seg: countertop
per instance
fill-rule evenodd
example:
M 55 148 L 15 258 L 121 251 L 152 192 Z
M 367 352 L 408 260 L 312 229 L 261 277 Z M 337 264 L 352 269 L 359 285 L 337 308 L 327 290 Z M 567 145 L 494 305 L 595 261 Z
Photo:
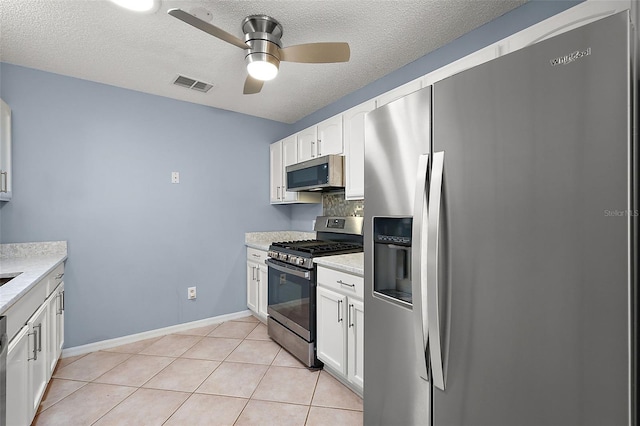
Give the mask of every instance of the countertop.
M 38 282 L 67 259 L 67 241 L 58 242 L 6 244 L 0 245 L 0 277 L 5 277 L 20 272 L 21 274 L 4 285 L 0 287 L 0 315 L 6 311 Z
M 271 242 L 292 241 L 315 239 L 316 237 L 316 232 L 288 231 L 270 231 L 268 232 L 255 232 L 245 233 L 245 245 L 259 250 L 267 251 Z
M 364 253 L 353 253 L 351 254 L 337 255 L 314 258 L 314 262 L 319 265 L 340 271 L 360 276 L 364 276 Z

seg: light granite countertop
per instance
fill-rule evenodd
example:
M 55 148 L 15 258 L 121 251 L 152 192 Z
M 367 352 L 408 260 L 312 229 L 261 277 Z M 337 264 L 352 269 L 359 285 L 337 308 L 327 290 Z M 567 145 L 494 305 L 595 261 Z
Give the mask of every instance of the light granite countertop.
M 9 277 L 15 274 L 20 273 L 17 277 L 0 287 L 0 314 L 4 313 L 11 306 L 23 296 L 38 282 L 67 259 L 67 241 L 58 242 L 6 244 L 0 245 L 0 277 Z
M 360 276 L 364 276 L 364 253 L 352 253 L 342 255 L 326 256 L 314 258 L 314 262 L 319 265 L 340 271 Z
M 245 233 L 245 245 L 260 250 L 267 251 L 271 243 L 285 241 L 294 241 L 312 239 L 316 238 L 316 232 L 288 231 L 270 231 L 268 232 L 253 232 Z

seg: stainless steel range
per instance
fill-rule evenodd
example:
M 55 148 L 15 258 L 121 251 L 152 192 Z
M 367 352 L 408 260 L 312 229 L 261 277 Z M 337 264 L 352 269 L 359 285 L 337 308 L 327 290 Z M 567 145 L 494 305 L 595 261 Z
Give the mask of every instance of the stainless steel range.
M 314 228 L 317 233 L 317 240 L 294 241 L 273 243 L 269 248 L 267 264 L 268 268 L 268 335 L 309 367 L 321 367 L 322 363 L 316 358 L 316 269 L 313 259 L 316 257 L 359 252 L 363 252 L 363 217 L 337 217 L 319 216 Z

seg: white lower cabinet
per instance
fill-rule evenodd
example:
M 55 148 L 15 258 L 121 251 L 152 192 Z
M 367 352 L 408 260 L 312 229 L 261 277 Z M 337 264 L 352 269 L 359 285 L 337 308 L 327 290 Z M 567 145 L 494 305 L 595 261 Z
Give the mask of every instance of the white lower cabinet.
M 64 285 L 61 281 L 64 266 L 60 266 L 44 279 L 39 282 L 19 301 L 7 310 L 9 321 L 24 324 L 11 338 L 8 348 L 6 375 L 7 399 L 6 424 L 10 426 L 31 424 L 44 394 L 49 380 L 60 356 L 64 339 Z M 38 302 L 30 295 L 48 296 Z M 29 318 L 26 312 L 33 312 Z
M 29 386 L 30 382 L 29 375 L 29 359 L 30 355 L 29 346 L 29 331 L 26 325 L 19 330 L 19 331 L 9 344 L 7 358 L 6 383 L 7 388 L 6 399 L 6 425 L 28 425 L 31 421 L 28 410 L 30 397 Z
M 324 364 L 329 366 L 334 370 L 339 373 L 346 376 L 347 372 L 347 358 L 346 360 L 347 339 L 345 315 L 345 309 L 347 297 L 333 291 L 317 286 L 317 356 Z
M 268 290 L 267 286 L 268 278 L 268 270 L 265 261 L 267 258 L 267 252 L 265 251 L 247 247 L 247 307 L 265 322 L 267 315 Z
M 48 307 L 45 302 L 36 312 L 28 322 L 29 336 L 33 338 L 29 340 L 29 371 L 30 381 L 29 404 L 28 411 L 32 419 L 35 414 L 48 382 L 49 363 L 48 342 L 48 338 L 50 325 L 48 319 Z
M 347 366 L 348 376 L 348 380 L 357 386 L 362 389 L 364 382 L 364 370 L 363 366 L 364 362 L 364 302 L 353 299 L 349 299 L 347 307 L 348 311 L 348 322 L 347 326 L 348 332 L 347 338 L 348 342 L 348 361 Z
M 48 330 L 48 335 L 47 342 L 49 358 L 48 359 L 48 379 L 52 375 L 58 360 L 61 354 L 64 341 L 64 284 L 62 281 L 51 294 L 47 300 Z
M 333 270 L 319 266 L 317 278 L 317 356 L 325 365 L 330 372 L 338 375 L 361 393 L 363 389 L 364 331 L 363 277 Z

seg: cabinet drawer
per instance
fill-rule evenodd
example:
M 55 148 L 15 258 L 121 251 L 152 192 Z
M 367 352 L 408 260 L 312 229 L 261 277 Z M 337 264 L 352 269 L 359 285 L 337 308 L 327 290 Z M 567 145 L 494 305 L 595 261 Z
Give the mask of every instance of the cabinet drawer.
M 247 247 L 247 260 L 250 261 L 257 262 L 263 264 L 267 258 L 267 252 L 249 247 Z
M 64 272 L 64 262 L 58 266 L 51 272 L 48 274 L 46 279 L 48 280 L 47 294 L 51 294 L 63 280 Z
M 361 277 L 338 271 L 320 266 L 318 266 L 317 273 L 317 280 L 318 284 L 328 288 L 336 290 L 346 295 L 362 299 L 364 292 L 364 279 Z
M 8 309 L 4 315 L 7 317 L 7 335 L 9 342 L 27 322 L 29 318 L 33 315 L 44 302 L 48 295 L 48 282 L 47 277 L 41 280 L 33 287 L 21 298 Z

